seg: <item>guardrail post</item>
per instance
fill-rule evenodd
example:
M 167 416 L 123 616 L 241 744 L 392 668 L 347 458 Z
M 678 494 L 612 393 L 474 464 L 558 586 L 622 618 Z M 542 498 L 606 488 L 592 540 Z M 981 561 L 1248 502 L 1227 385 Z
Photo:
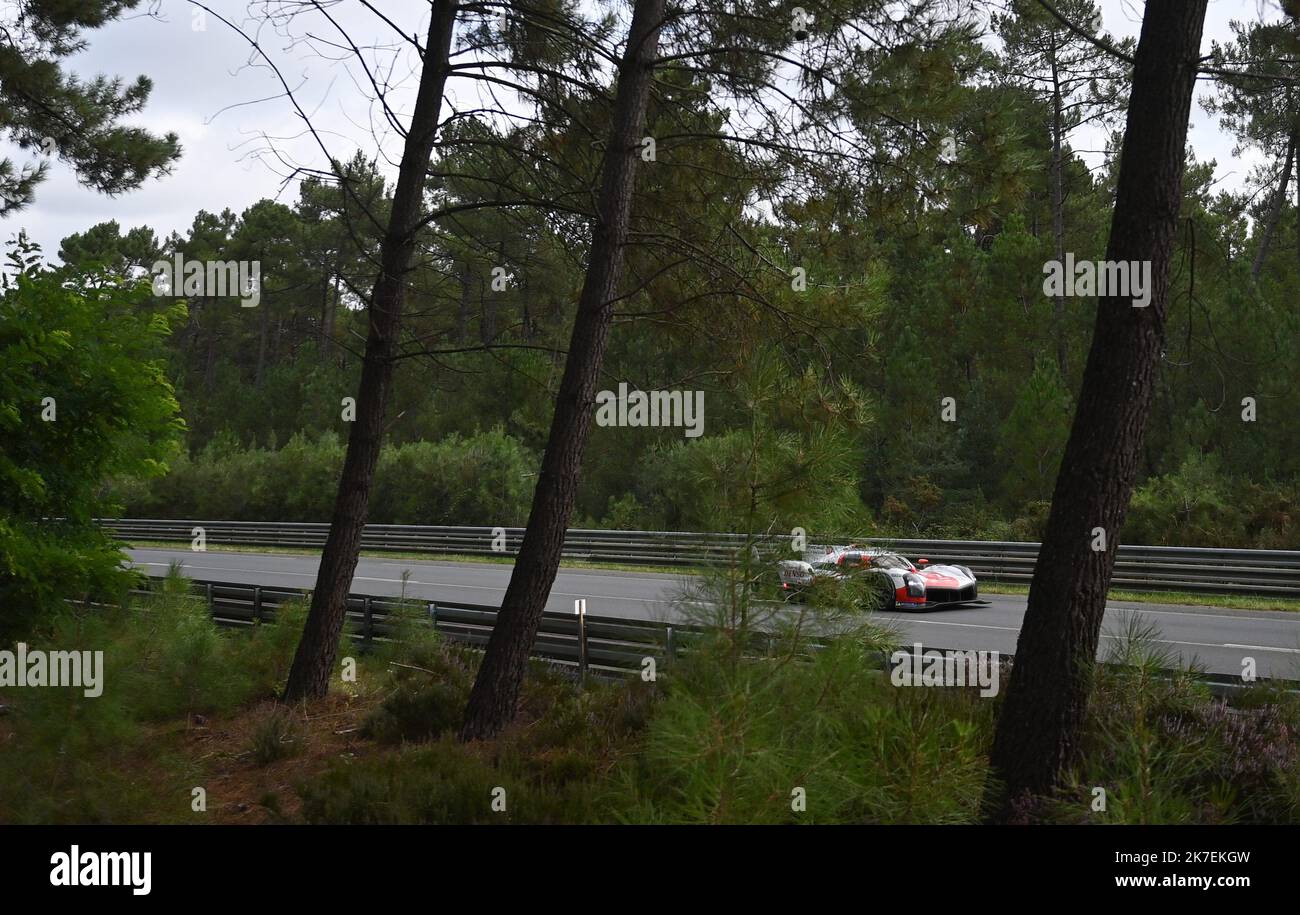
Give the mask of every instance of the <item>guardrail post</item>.
M 428 604 L 428 611 L 432 626 L 435 633 L 437 632 L 437 603 L 431 600 Z
M 588 670 L 588 648 L 585 627 L 585 616 L 580 616 L 579 627 L 580 670 L 581 682 L 585 686 Z
M 666 651 L 669 659 L 675 661 L 676 659 L 676 644 L 675 631 L 673 626 L 669 625 L 666 632 Z
M 260 586 L 254 586 L 253 607 L 254 624 L 259 624 L 263 621 L 262 610 L 262 596 Z
M 580 684 L 585 687 L 588 669 L 587 643 L 585 625 L 585 617 L 586 603 L 585 599 L 576 599 L 575 604 L 575 612 L 578 617 L 578 645 Z
M 364 620 L 363 629 L 363 636 L 364 642 L 368 647 L 372 641 L 373 620 L 372 613 L 372 597 L 366 596 L 363 603 Z
M 207 606 L 210 613 L 214 611 L 213 598 L 213 587 L 211 582 L 206 583 L 206 594 Z

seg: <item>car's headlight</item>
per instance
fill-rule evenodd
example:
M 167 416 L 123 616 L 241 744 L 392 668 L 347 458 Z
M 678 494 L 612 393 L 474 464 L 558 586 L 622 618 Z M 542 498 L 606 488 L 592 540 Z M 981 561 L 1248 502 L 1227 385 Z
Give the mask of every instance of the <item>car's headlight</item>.
M 913 597 L 925 597 L 925 585 L 922 579 L 918 576 L 912 573 L 908 573 L 904 575 L 904 580 L 906 584 L 908 596 Z
M 953 566 L 962 572 L 968 577 L 973 580 L 975 580 L 975 576 L 971 569 L 967 567 L 960 565 L 956 565 L 958 566 Z

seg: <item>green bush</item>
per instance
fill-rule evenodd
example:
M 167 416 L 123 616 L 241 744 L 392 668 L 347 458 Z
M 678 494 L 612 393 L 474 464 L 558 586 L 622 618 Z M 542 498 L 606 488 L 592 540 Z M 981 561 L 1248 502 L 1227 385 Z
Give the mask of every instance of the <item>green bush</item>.
M 803 661 L 726 663 L 708 649 L 677 669 L 672 687 L 648 724 L 643 747 L 619 774 L 619 784 L 607 801 L 628 822 L 681 823 L 942 823 L 971 821 L 976 814 L 986 768 L 984 755 L 991 712 L 963 691 L 893 688 L 887 676 L 871 670 L 863 643 L 847 638 Z M 793 810 L 792 793 L 800 787 L 806 793 L 807 811 Z
M 381 454 L 372 506 L 372 519 L 405 524 L 520 525 L 525 521 L 533 486 L 533 459 L 517 441 L 498 429 L 465 438 L 454 434 L 438 442 L 416 442 L 385 449 Z
M 329 521 L 344 457 L 344 443 L 331 431 L 313 439 L 296 434 L 281 449 L 232 447 L 229 439 L 218 437 L 196 456 L 177 460 L 167 476 L 148 488 L 129 478 L 115 480 L 113 490 L 128 516 L 263 521 Z M 467 437 L 452 435 L 440 442 L 417 442 L 383 447 L 375 477 L 369 516 L 376 523 L 518 526 L 525 521 L 532 490 L 534 458 L 516 440 L 497 429 Z
M 465 650 L 426 637 L 422 640 L 403 639 L 388 646 L 381 656 L 391 658 L 394 689 L 363 724 L 362 734 L 381 743 L 391 744 L 433 739 L 459 726 L 472 684 L 477 660 Z
M 1246 540 L 1241 509 L 1228 494 L 1230 483 L 1219 470 L 1217 460 L 1212 456 L 1189 454 L 1174 473 L 1149 479 L 1135 491 L 1123 535 L 1128 542 L 1157 545 L 1207 546 L 1223 543 L 1241 544 Z
M 1124 529 L 1125 542 L 1161 545 L 1254 547 L 1293 550 L 1300 535 L 1300 487 L 1273 482 L 1252 481 L 1224 472 L 1218 456 L 1190 452 L 1173 472 L 1146 480 L 1135 492 Z
M 129 475 L 144 479 L 159 475 L 183 431 L 177 403 L 163 371 L 162 345 L 172 326 L 185 318 L 184 306 L 159 310 L 150 302 L 148 284 L 99 283 L 68 270 L 41 267 L 39 253 L 22 241 L 12 246 L 0 306 L 0 634 L 23 632 L 35 618 L 58 611 L 64 599 L 91 596 L 118 599 L 136 577 L 121 568 L 121 556 L 111 538 L 91 522 L 94 516 L 115 513 L 117 506 L 101 484 L 110 475 Z

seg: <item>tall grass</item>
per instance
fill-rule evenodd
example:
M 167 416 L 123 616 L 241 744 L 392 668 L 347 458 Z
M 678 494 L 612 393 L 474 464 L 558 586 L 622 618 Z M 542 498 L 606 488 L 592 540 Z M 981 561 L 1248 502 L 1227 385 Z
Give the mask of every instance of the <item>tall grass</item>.
M 222 631 L 213 624 L 203 601 L 189 595 L 184 580 L 172 576 L 160 592 L 119 607 L 94 608 L 68 607 L 27 639 L 33 649 L 103 651 L 103 694 L 88 699 L 80 688 L 27 688 L 6 690 L 5 746 L 0 755 L 0 821 L 23 823 L 182 821 L 189 817 L 193 766 L 188 760 L 161 750 L 141 769 L 139 754 L 159 733 L 188 727 L 202 716 L 229 713 L 249 703 L 273 696 L 287 672 L 306 607 L 287 607 L 279 624 L 244 632 Z
M 1247 686 L 1229 699 L 1215 697 L 1194 666 L 1183 666 L 1159 640 L 1159 630 L 1133 613 L 1122 625 L 1117 643 L 1096 673 L 1082 756 L 1068 774 L 1061 793 L 1043 805 L 1039 818 L 1054 822 L 1083 822 L 1125 824 L 1169 824 L 1292 823 L 1300 821 L 1300 696 L 1266 683 Z

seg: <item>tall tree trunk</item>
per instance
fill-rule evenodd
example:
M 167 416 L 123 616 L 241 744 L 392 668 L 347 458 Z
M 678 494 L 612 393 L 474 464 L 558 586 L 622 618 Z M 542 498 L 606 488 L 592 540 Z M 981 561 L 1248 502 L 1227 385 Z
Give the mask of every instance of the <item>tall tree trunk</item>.
M 338 284 L 337 275 L 335 271 L 333 281 L 334 295 L 331 299 L 331 277 L 327 274 L 322 280 L 321 320 L 320 324 L 321 334 L 318 348 L 320 361 L 328 364 L 332 354 L 332 342 L 334 327 L 334 313 L 337 306 L 337 292 Z M 334 270 L 338 271 L 336 262 Z
M 1293 158 L 1297 165 L 1296 170 L 1298 174 L 1296 185 L 1295 216 L 1297 265 L 1300 266 L 1300 124 L 1293 129 L 1289 142 L 1294 152 Z
M 342 300 L 342 287 L 340 275 L 336 271 L 332 283 L 333 290 L 329 305 L 326 337 L 326 344 L 328 349 L 335 357 L 336 363 L 338 354 L 334 339 L 338 315 Z
M 479 288 L 480 309 L 479 322 L 479 332 L 480 342 L 485 345 L 491 344 L 494 340 L 496 333 L 496 300 L 494 296 L 495 290 L 491 290 L 490 282 L 480 281 Z
M 261 313 L 259 322 L 258 347 L 255 370 L 255 388 L 260 389 L 263 385 L 267 351 L 268 347 L 270 321 L 269 310 L 264 303 L 258 303 Z
M 530 306 L 530 298 L 534 287 L 530 280 L 532 275 L 530 271 L 524 269 L 521 281 L 520 290 L 521 312 L 521 334 L 526 342 L 531 342 L 536 332 L 536 321 L 533 310 Z M 528 265 L 531 258 L 525 257 L 524 264 Z
M 591 422 L 596 386 L 606 350 L 612 315 L 624 268 L 624 247 L 628 233 L 635 176 L 658 48 L 659 33 L 666 0 L 635 0 L 626 48 L 620 64 L 611 135 L 603 158 L 601 186 L 589 259 L 549 435 L 525 533 L 502 606 L 468 702 L 461 735 L 464 740 L 491 738 L 513 719 L 528 657 L 556 574 L 578 484 L 579 472 Z
M 1057 49 L 1054 30 L 1051 39 L 1051 74 L 1053 89 L 1052 128 L 1052 141 L 1050 171 L 1052 222 L 1055 253 L 1058 263 L 1064 265 L 1065 256 L 1062 147 L 1064 126 L 1063 107 L 1056 53 Z M 1067 344 L 1064 294 L 1058 291 L 1054 299 L 1054 319 L 1058 369 L 1063 380 L 1067 379 L 1068 348 Z
M 460 296 L 458 306 L 456 329 L 456 343 L 464 345 L 468 338 L 469 305 L 472 275 L 467 261 L 462 266 L 459 276 L 460 286 Z
M 218 333 L 213 325 L 214 317 L 207 306 L 211 303 L 204 302 L 204 317 L 209 323 L 206 333 L 206 346 L 204 370 L 204 389 L 210 395 L 215 387 L 216 361 Z
M 1277 189 L 1274 194 L 1268 218 L 1262 230 L 1262 236 L 1251 269 L 1252 280 L 1257 280 L 1266 261 L 1273 237 L 1281 216 L 1286 198 L 1296 151 L 1296 136 L 1294 131 L 1288 139 L 1283 170 Z M 1300 184 L 1298 184 L 1298 199 L 1300 199 Z
M 1181 200 L 1185 140 L 1207 0 L 1148 0 L 1136 52 L 1131 95 L 1107 255 L 1108 260 L 1151 263 L 1152 293 L 1149 307 L 1133 307 L 1129 296 L 1109 295 L 1099 299 L 1094 335 L 1085 370 L 1076 415 L 1060 467 L 1047 526 L 1036 564 L 1010 682 L 997 726 L 991 756 L 993 775 L 985 794 L 985 816 L 1000 821 L 1015 819 L 1025 797 L 1049 792 L 1076 753 L 1087 706 L 1102 619 L 1120 530 L 1130 501 L 1164 335 L 1168 298 L 1170 261 Z M 1105 532 L 1105 550 L 1095 550 L 1095 527 Z
M 308 616 L 283 695 L 287 701 L 326 695 L 345 618 L 346 600 L 358 560 L 362 530 L 367 517 L 371 483 L 381 448 L 387 399 L 398 341 L 405 287 L 415 246 L 415 229 L 423 210 L 423 195 L 442 103 L 457 6 L 456 0 L 434 0 L 425 56 L 414 112 L 407 134 L 388 225 L 380 246 L 380 270 L 368 310 L 369 326 L 356 409 L 330 527 L 322 556 Z

